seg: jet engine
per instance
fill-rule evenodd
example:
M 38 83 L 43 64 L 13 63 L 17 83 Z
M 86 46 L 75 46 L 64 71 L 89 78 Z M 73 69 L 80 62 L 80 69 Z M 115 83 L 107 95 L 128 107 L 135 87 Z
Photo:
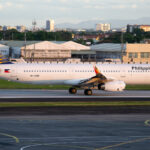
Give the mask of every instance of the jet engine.
M 64 81 L 64 84 L 76 86 L 77 85 L 82 81 L 78 79 L 74 79 L 72 80 L 68 80 Z
M 103 85 L 101 87 L 102 90 L 109 91 L 123 91 L 125 89 L 126 85 L 123 81 L 111 81 L 107 82 Z

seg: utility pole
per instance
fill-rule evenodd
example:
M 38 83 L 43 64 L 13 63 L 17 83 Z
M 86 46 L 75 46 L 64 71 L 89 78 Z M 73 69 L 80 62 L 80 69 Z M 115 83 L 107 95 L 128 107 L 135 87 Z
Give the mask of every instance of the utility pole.
M 124 48 L 124 42 L 123 31 L 121 31 L 121 61 L 123 64 L 123 60 Z
M 35 48 L 35 44 L 34 42 L 34 47 L 31 51 L 31 61 L 30 59 L 31 63 L 35 60 L 34 59 Z
M 27 46 L 26 39 L 26 30 L 24 34 L 24 38 L 25 42 L 24 40 L 25 44 L 24 55 L 26 61 L 26 44 Z

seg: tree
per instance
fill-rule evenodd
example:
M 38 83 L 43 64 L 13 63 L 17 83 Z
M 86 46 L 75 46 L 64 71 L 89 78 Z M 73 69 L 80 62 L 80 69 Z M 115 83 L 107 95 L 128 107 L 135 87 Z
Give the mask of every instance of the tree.
M 0 40 L 4 39 L 3 38 L 3 35 L 1 31 L 0 33 Z
M 72 33 L 70 32 L 58 31 L 60 32 L 53 32 L 39 31 L 35 32 L 27 31 L 26 34 L 26 39 L 29 40 L 34 40 L 41 41 L 50 40 L 55 41 L 53 40 L 61 41 L 65 41 L 72 40 Z M 24 40 L 25 38 L 25 33 L 17 32 L 19 31 L 12 29 L 14 30 L 1 31 L 0 34 L 0 38 L 6 40 Z

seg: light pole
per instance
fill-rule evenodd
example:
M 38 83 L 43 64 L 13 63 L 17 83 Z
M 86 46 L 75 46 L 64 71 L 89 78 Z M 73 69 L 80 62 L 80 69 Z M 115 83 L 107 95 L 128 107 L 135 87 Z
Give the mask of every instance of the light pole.
M 25 42 L 24 40 L 25 44 L 24 54 L 25 60 L 26 58 L 26 44 L 27 46 L 26 39 L 26 30 L 24 34 L 24 38 Z

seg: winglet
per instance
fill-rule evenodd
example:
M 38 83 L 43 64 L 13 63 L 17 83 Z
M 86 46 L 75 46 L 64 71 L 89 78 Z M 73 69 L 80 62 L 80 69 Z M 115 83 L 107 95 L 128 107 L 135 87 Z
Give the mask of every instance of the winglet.
M 94 66 L 94 70 L 97 76 L 97 74 L 100 74 L 100 72 L 96 66 Z

